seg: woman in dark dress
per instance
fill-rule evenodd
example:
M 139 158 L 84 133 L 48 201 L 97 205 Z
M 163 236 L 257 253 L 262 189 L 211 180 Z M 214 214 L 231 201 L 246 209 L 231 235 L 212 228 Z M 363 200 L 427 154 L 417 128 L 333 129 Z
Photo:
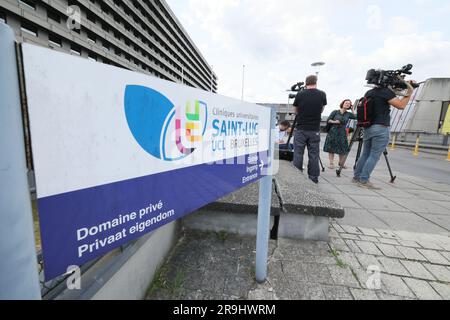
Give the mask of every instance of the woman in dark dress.
M 349 146 L 347 134 L 346 130 L 346 126 L 350 119 L 356 119 L 356 115 L 354 113 L 353 106 L 351 100 L 348 99 L 343 101 L 340 105 L 340 110 L 336 110 L 332 112 L 328 119 L 328 122 L 331 126 L 326 139 L 324 147 L 324 152 L 329 153 L 329 159 L 330 163 L 329 168 L 334 170 L 334 158 L 335 154 L 339 154 L 339 165 L 342 165 L 345 160 L 345 158 L 349 151 Z M 347 167 L 343 167 L 344 169 Z

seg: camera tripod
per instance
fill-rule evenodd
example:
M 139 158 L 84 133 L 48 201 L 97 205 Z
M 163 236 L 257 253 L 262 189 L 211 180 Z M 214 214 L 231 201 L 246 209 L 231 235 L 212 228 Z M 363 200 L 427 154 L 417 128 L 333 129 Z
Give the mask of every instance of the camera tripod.
M 361 154 L 363 145 L 364 129 L 361 127 L 357 127 L 357 128 L 353 134 L 349 147 L 349 150 L 346 157 L 344 161 L 344 163 L 340 164 L 339 168 L 336 172 L 338 177 L 340 177 L 341 173 L 353 146 L 355 142 L 358 142 L 358 146 L 356 158 L 355 163 L 353 169 L 355 169 L 358 161 L 359 161 Z M 389 162 L 387 148 L 383 153 L 384 156 L 386 161 L 389 172 L 391 178 L 390 183 L 394 183 L 397 177 L 393 175 L 392 169 Z
M 291 132 L 290 132 L 287 143 L 288 148 L 289 148 L 291 140 L 292 140 L 295 128 L 296 128 L 298 121 L 298 115 L 296 115 L 296 116 L 293 123 Z M 325 173 L 325 168 L 319 154 L 319 163 L 321 167 L 323 173 L 324 171 Z
M 286 144 L 287 148 L 287 150 L 280 150 L 280 159 L 283 159 L 288 160 L 292 162 L 294 157 L 294 150 L 290 147 L 292 138 L 293 138 L 294 132 L 298 123 L 298 114 L 296 114 L 293 124 L 291 128 L 292 128 L 290 133 Z M 291 87 L 292 88 L 286 91 L 291 92 L 295 92 L 295 94 L 289 94 L 288 99 L 288 107 L 290 99 L 295 99 L 300 92 L 304 90 L 305 90 L 305 84 L 304 82 L 300 82 L 295 84 Z M 319 162 L 323 173 L 324 172 L 326 171 L 319 154 Z

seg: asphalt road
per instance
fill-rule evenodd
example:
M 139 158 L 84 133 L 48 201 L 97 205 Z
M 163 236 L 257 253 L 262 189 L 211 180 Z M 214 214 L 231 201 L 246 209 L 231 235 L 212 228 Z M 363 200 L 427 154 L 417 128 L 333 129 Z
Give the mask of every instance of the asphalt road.
M 447 161 L 447 157 L 443 155 L 428 154 L 423 152 L 417 157 L 413 155 L 411 150 L 398 148 L 393 151 L 389 150 L 388 158 L 394 171 L 422 178 L 435 182 L 450 184 L 450 161 Z M 380 165 L 386 167 L 385 161 Z
M 414 156 L 412 150 L 398 147 L 393 151 L 388 149 L 388 158 L 395 176 L 401 176 L 402 173 L 421 178 L 434 182 L 450 184 L 450 161 L 447 161 L 447 156 L 428 153 L 421 151 L 418 157 Z M 355 144 L 349 156 L 347 164 L 351 168 L 354 164 L 357 151 L 357 144 Z M 378 168 L 385 168 L 386 172 L 388 169 L 383 156 L 378 164 Z M 324 165 L 327 166 L 328 162 L 328 154 L 322 151 L 321 156 Z M 322 136 L 322 148 L 325 140 L 326 136 Z

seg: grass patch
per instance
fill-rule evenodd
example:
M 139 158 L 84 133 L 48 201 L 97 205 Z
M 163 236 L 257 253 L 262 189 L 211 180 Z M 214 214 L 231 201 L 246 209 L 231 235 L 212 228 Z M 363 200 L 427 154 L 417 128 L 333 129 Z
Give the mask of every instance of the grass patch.
M 338 258 L 340 254 L 339 253 L 338 251 L 331 247 L 330 248 L 330 253 L 336 258 Z
M 256 279 L 256 268 L 253 264 L 249 269 L 249 272 L 251 279 Z
M 158 290 L 164 289 L 167 285 L 167 281 L 166 279 L 168 271 L 168 267 L 167 265 L 163 265 L 156 273 L 154 278 L 148 290 L 147 291 L 147 295 L 150 296 L 154 295 Z
M 169 288 L 168 288 L 171 295 L 176 295 L 178 292 L 183 286 L 186 276 L 184 272 L 179 270 L 178 270 L 174 280 L 170 283 Z
M 180 270 L 178 270 L 173 280 L 168 279 L 169 268 L 167 264 L 165 264 L 158 270 L 156 274 L 152 283 L 147 291 L 147 296 L 153 297 L 158 291 L 162 291 L 173 297 L 177 295 L 179 291 L 183 286 L 185 281 L 186 276 L 184 272 Z
M 340 259 L 339 255 L 340 255 L 338 251 L 333 248 L 330 248 L 330 252 L 334 257 L 336 261 L 337 266 L 344 269 L 348 267 L 348 266 L 345 262 Z
M 358 283 L 362 286 L 362 284 L 358 276 L 355 271 L 351 266 L 350 269 L 350 270 L 352 274 Z
M 336 261 L 337 266 L 344 269 L 348 267 L 348 265 L 344 263 L 341 259 L 338 258 L 336 259 L 337 263 Z
M 216 234 L 218 238 L 219 239 L 224 242 L 226 241 L 229 235 L 226 231 L 218 231 L 220 232 L 216 232 Z

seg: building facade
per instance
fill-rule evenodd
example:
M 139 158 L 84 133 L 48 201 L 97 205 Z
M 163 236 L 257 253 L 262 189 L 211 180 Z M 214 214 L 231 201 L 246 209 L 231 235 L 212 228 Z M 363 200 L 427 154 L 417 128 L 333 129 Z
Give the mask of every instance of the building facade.
M 392 117 L 391 131 L 396 133 L 407 132 L 413 133 L 420 132 L 430 134 L 443 134 L 444 124 L 450 104 L 450 78 L 434 78 L 426 80 L 415 93 L 411 102 L 404 111 L 393 110 Z
M 292 121 L 295 119 L 294 108 L 291 104 L 287 104 L 267 103 L 258 103 L 258 105 L 275 108 L 277 116 L 277 120 L 280 122 L 285 120 Z
M 212 69 L 193 42 L 164 0 L 148 0 L 144 1 L 118 0 L 0 0 L 0 22 L 6 23 L 14 30 L 17 41 L 32 43 L 71 54 L 134 71 L 145 73 L 163 79 L 183 84 L 208 91 L 217 92 L 217 78 Z

